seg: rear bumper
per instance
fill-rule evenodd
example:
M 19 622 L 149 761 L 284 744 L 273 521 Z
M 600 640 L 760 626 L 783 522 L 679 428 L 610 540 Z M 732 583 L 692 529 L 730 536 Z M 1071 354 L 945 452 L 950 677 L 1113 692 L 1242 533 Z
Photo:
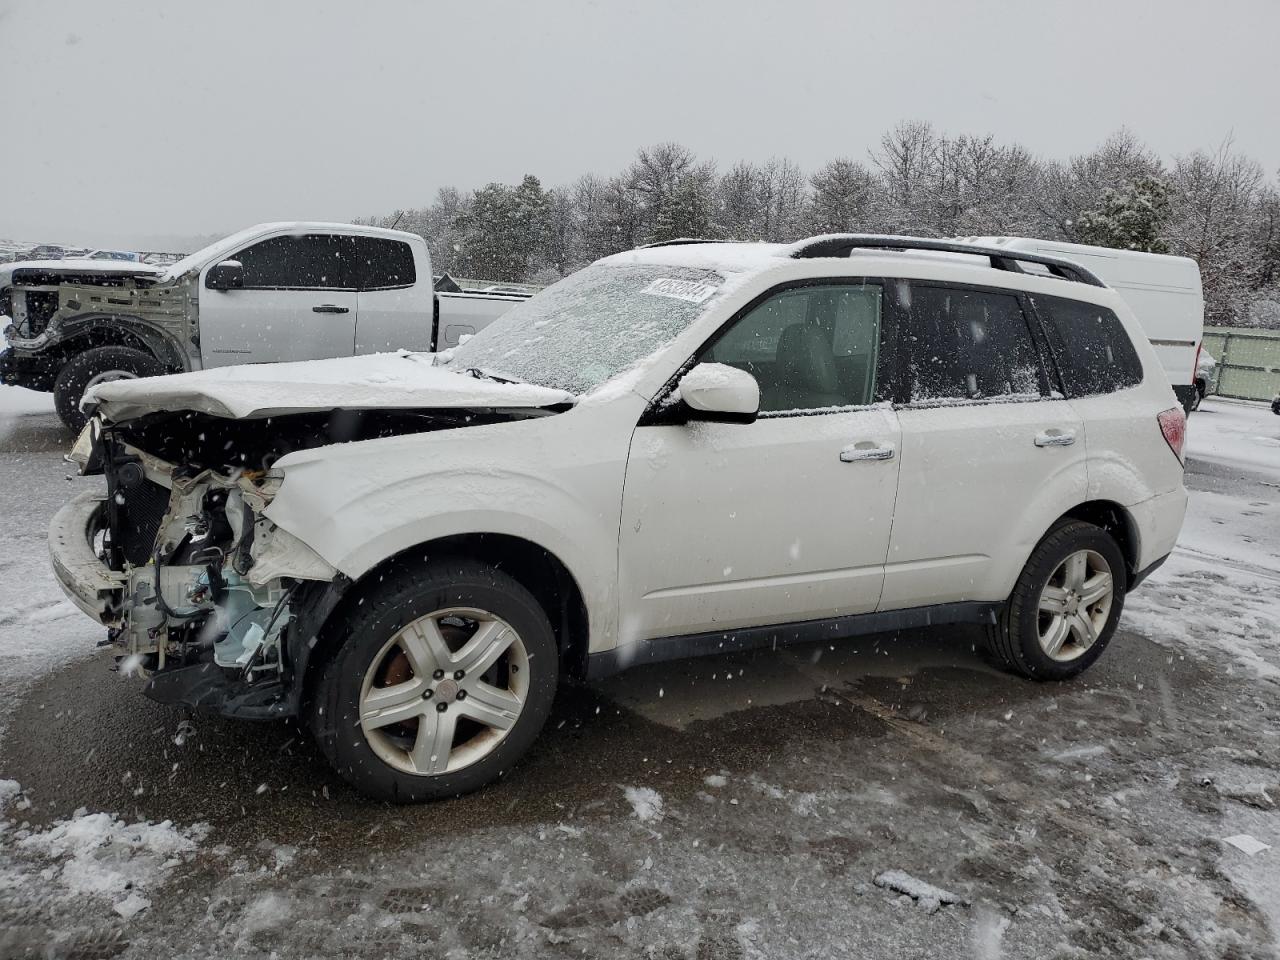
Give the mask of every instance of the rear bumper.
M 1148 573 L 1173 550 L 1181 530 L 1187 507 L 1188 493 L 1180 484 L 1177 489 L 1131 506 L 1129 510 L 1135 522 L 1139 537 L 1139 554 L 1135 568 L 1144 576 Z
M 1168 558 L 1167 554 L 1146 567 L 1135 572 L 1130 579 L 1127 590 L 1132 591 L 1142 584 L 1145 580 L 1163 565 Z
M 90 491 L 77 496 L 57 512 L 50 523 L 48 538 L 52 568 L 60 587 L 70 600 L 89 616 L 106 625 L 115 625 L 120 621 L 126 575 L 109 569 L 97 556 L 90 541 L 91 533 L 105 500 L 105 493 Z

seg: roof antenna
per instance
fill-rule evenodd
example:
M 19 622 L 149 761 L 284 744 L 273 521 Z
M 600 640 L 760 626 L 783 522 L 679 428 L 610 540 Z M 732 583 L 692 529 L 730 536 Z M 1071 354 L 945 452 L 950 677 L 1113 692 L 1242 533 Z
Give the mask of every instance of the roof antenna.
M 405 210 L 399 210 L 396 214 L 394 219 L 392 223 L 388 229 L 395 229 L 398 224 L 404 215 Z

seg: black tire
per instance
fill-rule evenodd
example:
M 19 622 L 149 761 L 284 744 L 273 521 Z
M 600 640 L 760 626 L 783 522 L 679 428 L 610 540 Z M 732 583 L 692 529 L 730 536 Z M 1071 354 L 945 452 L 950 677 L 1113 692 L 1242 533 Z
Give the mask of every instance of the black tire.
M 71 358 L 63 367 L 56 378 L 53 390 L 56 410 L 63 423 L 72 430 L 78 432 L 82 429 L 87 419 L 80 409 L 80 402 L 92 378 L 110 371 L 121 371 L 135 377 L 148 377 L 161 375 L 166 372 L 164 365 L 153 356 L 140 350 L 122 346 L 104 346 L 87 350 Z
M 369 797 L 395 803 L 415 803 L 461 795 L 489 784 L 517 763 L 536 739 L 549 714 L 558 683 L 559 659 L 554 634 L 544 611 L 529 591 L 509 575 L 471 559 L 440 559 L 424 566 L 408 567 L 387 574 L 357 592 L 324 640 L 328 658 L 317 667 L 303 713 L 321 750 L 344 780 Z M 365 675 L 386 644 L 401 628 L 433 612 L 458 607 L 479 608 L 505 621 L 519 636 L 527 653 L 528 685 L 522 709 L 505 736 L 487 755 L 457 770 L 429 775 L 400 771 L 377 754 L 359 721 L 359 704 Z
M 1128 576 L 1124 558 L 1119 546 L 1111 535 L 1098 526 L 1078 520 L 1064 520 L 1055 525 L 1042 539 L 1032 552 L 996 624 L 987 628 L 987 644 L 992 655 L 1005 669 L 1028 678 L 1038 680 L 1064 680 L 1077 676 L 1099 658 L 1114 633 L 1121 614 Z M 1107 562 L 1113 579 L 1113 589 L 1109 614 L 1095 641 L 1077 657 L 1066 661 L 1054 659 L 1047 654 L 1040 642 L 1040 596 L 1051 577 L 1071 554 L 1083 550 L 1094 551 Z
M 1192 405 L 1192 411 L 1198 411 L 1206 395 L 1206 384 L 1202 381 L 1197 381 L 1195 387 L 1195 394 Z

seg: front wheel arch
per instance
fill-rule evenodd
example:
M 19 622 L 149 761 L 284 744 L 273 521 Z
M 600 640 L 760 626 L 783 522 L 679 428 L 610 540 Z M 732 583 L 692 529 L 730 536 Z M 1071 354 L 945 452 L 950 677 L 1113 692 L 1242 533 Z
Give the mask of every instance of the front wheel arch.
M 324 630 L 334 641 L 315 659 L 315 683 L 301 716 L 336 771 L 361 792 L 376 799 L 404 804 L 465 794 L 500 777 L 526 754 L 549 714 L 560 675 L 553 632 L 538 602 L 521 584 L 488 564 L 457 556 L 437 555 L 419 568 L 400 566 L 381 578 L 364 579 L 341 617 L 331 617 Z M 449 623 L 465 627 L 468 619 L 474 629 L 501 628 L 474 649 L 465 636 L 449 638 Z M 372 714 L 366 713 L 372 683 L 374 692 L 390 694 Z M 508 645 L 518 665 L 504 665 Z M 417 722 L 407 735 L 400 727 L 407 721 Z M 436 767 L 440 745 L 446 767 Z M 395 737 L 394 744 L 382 736 L 384 729 Z
M 479 533 L 449 536 L 418 544 L 382 561 L 355 581 L 341 575 L 329 584 L 315 584 L 304 608 L 310 610 L 309 622 L 300 621 L 292 659 L 301 684 L 301 699 L 305 700 L 316 680 L 316 665 L 325 659 L 330 633 L 323 628 L 330 620 L 341 619 L 361 586 L 378 582 L 407 569 L 419 569 L 440 558 L 454 557 L 482 562 L 511 576 L 536 598 L 551 623 L 559 651 L 562 675 L 571 680 L 585 679 L 589 636 L 587 607 L 576 577 L 556 554 L 529 540 L 507 534 Z

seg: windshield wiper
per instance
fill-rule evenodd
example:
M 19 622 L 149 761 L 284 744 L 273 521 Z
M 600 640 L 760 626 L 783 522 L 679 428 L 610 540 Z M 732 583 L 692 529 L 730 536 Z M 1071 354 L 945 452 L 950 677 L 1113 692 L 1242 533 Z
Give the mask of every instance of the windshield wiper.
M 465 369 L 465 374 L 477 379 L 485 379 L 504 384 L 512 384 L 521 383 L 522 381 L 505 377 L 489 372 L 477 367 L 470 367 Z

